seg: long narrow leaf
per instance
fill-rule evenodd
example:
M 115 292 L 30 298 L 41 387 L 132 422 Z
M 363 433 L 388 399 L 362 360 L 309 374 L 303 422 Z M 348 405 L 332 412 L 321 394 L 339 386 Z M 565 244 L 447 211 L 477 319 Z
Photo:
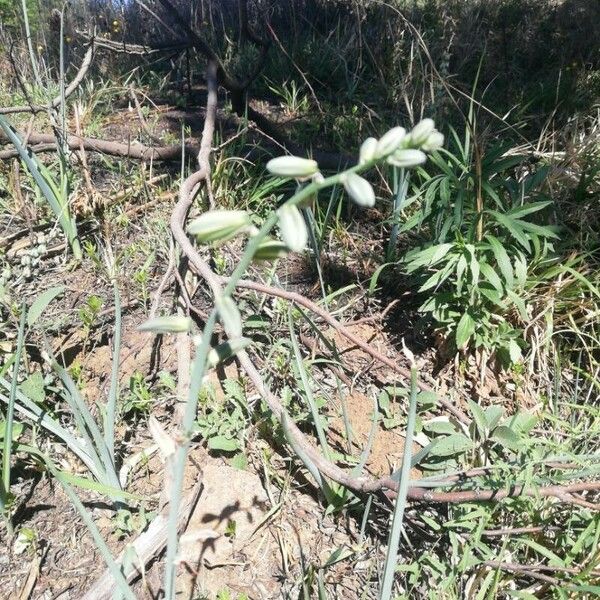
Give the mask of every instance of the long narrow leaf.
M 53 358 L 51 364 L 54 370 L 59 376 L 65 388 L 65 392 L 64 397 L 71 408 L 80 433 L 94 450 L 99 463 L 99 468 L 105 475 L 103 482 L 115 487 L 120 487 L 119 481 L 115 466 L 99 427 L 86 404 L 75 383 L 65 369 Z
M 293 320 L 291 306 L 288 309 L 288 321 L 290 337 L 298 371 L 300 376 L 301 383 L 306 397 L 320 444 L 324 453 L 328 456 L 329 452 L 328 446 L 322 426 L 315 400 L 313 396 L 308 377 L 302 358 L 295 333 L 293 327 Z
M 380 595 L 380 600 L 390 600 L 392 597 L 394 578 L 396 567 L 400 537 L 403 525 L 403 518 L 407 497 L 411 464 L 413 434 L 415 430 L 417 402 L 417 372 L 414 365 L 411 370 L 411 391 L 401 474 L 397 496 L 395 504 L 388 544 Z
M 81 251 L 78 240 L 75 222 L 71 216 L 66 201 L 61 199 L 55 185 L 50 186 L 46 170 L 46 177 L 44 174 L 45 169 L 31 150 L 27 148 L 6 119 L 0 114 L 0 126 L 10 141 L 15 147 L 28 170 L 44 196 L 58 220 L 63 231 L 67 237 L 69 243 L 73 250 L 74 254 L 77 259 L 81 258 Z
M 102 471 L 98 469 L 97 464 L 90 452 L 91 448 L 85 448 L 70 432 L 65 429 L 42 409 L 21 392 L 17 390 L 17 398 L 18 402 L 14 405 L 16 411 L 52 433 L 65 442 L 68 448 L 78 456 L 99 481 L 102 477 Z M 5 378 L 0 378 L 0 385 L 9 391 L 12 385 Z M 0 401 L 9 404 L 9 397 L 0 392 Z
M 15 354 L 12 379 L 5 425 L 3 454 L 2 461 L 2 479 L 0 489 L 0 509 L 4 511 L 10 490 L 11 468 L 12 439 L 15 404 L 17 389 L 18 371 L 20 366 L 22 349 L 24 345 L 25 327 L 27 312 L 25 303 L 23 303 L 21 309 L 21 314 L 18 333 L 17 346 Z
M 114 287 L 115 309 L 115 319 L 113 345 L 113 351 L 110 388 L 105 413 L 104 433 L 106 445 L 113 464 L 115 463 L 114 450 L 114 437 L 116 414 L 116 408 L 119 392 L 118 386 L 119 380 L 120 354 L 121 344 L 121 330 L 122 316 L 119 290 L 116 281 Z

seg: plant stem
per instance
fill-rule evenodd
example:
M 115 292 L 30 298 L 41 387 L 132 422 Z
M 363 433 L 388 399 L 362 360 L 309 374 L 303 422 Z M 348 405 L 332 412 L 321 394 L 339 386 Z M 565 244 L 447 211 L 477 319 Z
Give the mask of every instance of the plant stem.
M 402 530 L 404 513 L 408 491 L 412 452 L 412 444 L 416 418 L 417 392 L 417 371 L 414 365 L 411 369 L 411 389 L 409 411 L 408 415 L 401 473 L 398 492 L 394 509 L 382 582 L 380 600 L 391 600 L 394 581 L 400 537 Z
M 121 326 L 122 318 L 120 296 L 119 289 L 115 280 L 114 285 L 115 311 L 115 321 L 113 343 L 113 355 L 110 386 L 108 400 L 105 412 L 104 435 L 109 454 L 115 465 L 114 444 L 115 421 L 117 412 L 116 408 L 118 400 L 119 390 L 119 374 L 120 360 L 121 338 Z
M 399 229 L 399 223 L 401 211 L 405 201 L 408 190 L 409 178 L 409 173 L 404 169 L 398 169 L 394 168 L 394 189 L 395 193 L 392 212 L 392 220 L 393 222 L 389 240 L 386 259 L 392 262 L 395 258 L 395 253 Z
M 16 348 L 10 392 L 4 432 L 4 444 L 2 466 L 2 479 L 0 487 L 0 512 L 4 512 L 9 500 L 11 472 L 12 437 L 13 431 L 14 411 L 17 389 L 17 380 L 21 356 L 24 344 L 26 315 L 27 315 L 26 305 L 23 301 L 21 308 L 21 314 L 18 333 L 17 348 Z M 10 515 L 7 515 L 7 528 L 10 535 L 12 535 L 12 526 Z
M 37 62 L 33 48 L 32 39 L 26 3 L 26 0 L 21 0 L 21 4 L 27 44 L 31 64 L 34 77 L 36 83 L 41 89 L 43 87 L 38 68 Z

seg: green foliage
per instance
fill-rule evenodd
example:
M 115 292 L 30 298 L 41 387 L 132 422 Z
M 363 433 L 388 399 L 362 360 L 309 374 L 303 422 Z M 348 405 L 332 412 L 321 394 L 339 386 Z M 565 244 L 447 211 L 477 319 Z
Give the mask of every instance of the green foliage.
M 531 275 L 543 260 L 553 254 L 552 240 L 558 239 L 556 228 L 548 224 L 552 202 L 540 191 L 548 174 L 548 168 L 531 169 L 521 156 L 507 155 L 503 144 L 495 144 L 479 157 L 470 144 L 468 131 L 463 144 L 452 131 L 455 152 L 441 151 L 433 155 L 432 162 L 441 173 L 432 175 L 422 170 L 421 204 L 401 228 L 405 231 L 419 228 L 427 241 L 406 253 L 403 260 L 406 271 L 420 281 L 419 294 L 425 299 L 419 310 L 431 316 L 437 328 L 450 338 L 457 349 L 484 349 L 498 358 L 505 367 L 519 361 L 525 342 L 522 335 L 523 325 L 530 319 L 522 297 Z
M 148 413 L 154 402 L 154 399 L 152 394 L 143 374 L 137 371 L 129 378 L 129 392 L 125 397 L 122 406 L 122 411 L 124 415 L 131 413 Z
M 422 468 L 451 470 L 463 462 L 473 465 L 483 465 L 491 463 L 499 463 L 514 456 L 521 451 L 527 453 L 534 441 L 527 436 L 538 420 L 527 412 L 523 411 L 504 418 L 504 408 L 493 404 L 485 409 L 469 399 L 469 407 L 472 420 L 468 428 L 443 418 L 423 422 L 423 431 L 432 441 L 425 451 L 426 457 L 421 463 Z
M 238 381 L 230 379 L 224 382 L 225 396 L 222 401 L 218 400 L 214 388 L 208 385 L 203 388 L 200 403 L 201 414 L 197 419 L 195 427 L 201 438 L 207 441 L 208 448 L 216 452 L 233 453 L 238 452 L 244 449 L 243 436 L 248 423 L 248 419 L 245 413 L 245 391 Z

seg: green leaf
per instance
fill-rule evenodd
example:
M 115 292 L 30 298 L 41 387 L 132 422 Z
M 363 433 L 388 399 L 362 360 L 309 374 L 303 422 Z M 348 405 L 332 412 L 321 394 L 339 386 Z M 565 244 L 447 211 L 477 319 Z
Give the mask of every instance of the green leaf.
M 516 293 L 509 289 L 506 290 L 506 291 L 509 298 L 514 304 L 518 311 L 520 316 L 526 323 L 529 319 L 529 315 L 528 315 L 525 303 Z
M 520 360 L 522 355 L 521 348 L 515 339 L 510 339 L 508 346 L 508 350 L 511 362 L 514 364 Z
M 563 567 L 566 566 L 565 562 L 554 553 L 550 550 L 544 546 L 532 540 L 524 538 L 519 541 L 546 557 L 550 562 L 551 566 L 553 564 Z
M 543 226 L 532 223 L 525 221 L 518 221 L 523 231 L 527 231 L 538 235 L 542 237 L 548 237 L 556 239 L 560 239 L 560 236 L 556 233 L 552 227 L 548 226 Z
M 456 335 L 456 345 L 459 350 L 465 347 L 475 331 L 475 322 L 467 310 L 462 316 L 457 326 Z
M 477 428 L 482 438 L 486 435 L 486 432 L 489 426 L 487 418 L 485 413 L 483 409 L 475 402 L 469 397 L 467 400 L 472 415 L 477 426 Z
M 487 235 L 486 238 L 491 248 L 499 268 L 505 280 L 507 287 L 514 287 L 514 282 L 513 267 L 507 252 L 504 247 L 497 238 L 491 235 Z
M 70 213 L 67 198 L 63 197 L 48 171 L 43 164 L 31 150 L 27 148 L 14 129 L 2 115 L 0 115 L 0 125 L 6 136 L 15 147 L 30 173 L 58 220 L 70 244 L 77 259 L 81 259 L 81 251 L 78 240 L 75 220 Z
M 492 405 L 485 409 L 485 414 L 489 429 L 492 430 L 496 427 L 502 417 L 504 413 L 504 408 L 496 405 Z
M 11 438 L 13 442 L 17 441 L 21 435 L 24 429 L 24 424 L 17 422 L 13 422 L 11 434 Z M 6 435 L 5 431 L 6 429 L 6 420 L 0 420 L 0 443 L 0 447 L 4 447 L 3 446 L 4 439 Z M 14 444 L 12 448 L 12 452 L 15 452 L 19 450 L 19 444 Z
M 515 240 L 529 252 L 531 251 L 531 247 L 529 238 L 523 231 L 521 227 L 521 222 L 496 211 L 490 210 L 488 213 L 495 217 L 496 221 L 506 229 L 515 239 Z
M 486 280 L 499 292 L 502 293 L 503 287 L 502 282 L 500 278 L 491 266 L 487 263 L 481 263 L 480 266 L 481 272 Z
M 438 421 L 432 421 L 428 423 L 424 424 L 424 429 L 429 432 L 437 434 L 444 434 L 451 435 L 457 433 L 455 426 L 449 421 L 445 420 L 440 420 Z
M 434 392 L 430 392 L 426 391 L 424 392 L 420 392 L 417 396 L 417 402 L 421 408 L 428 408 L 436 406 L 439 400 L 438 395 Z
M 515 269 L 515 274 L 518 287 L 524 287 L 526 283 L 527 279 L 527 263 L 525 257 L 521 256 L 517 256 L 514 261 Z
M 238 453 L 231 459 L 230 463 L 233 468 L 240 470 L 246 470 L 248 465 L 248 460 L 244 453 Z
M 430 450 L 430 456 L 444 457 L 463 453 L 473 448 L 473 444 L 472 440 L 462 433 L 456 433 L 440 439 Z
M 492 433 L 491 438 L 500 443 L 507 448 L 512 450 L 516 450 L 519 445 L 521 440 L 519 435 L 514 431 L 508 427 L 503 425 L 499 425 L 501 426 L 496 427 Z
M 38 319 L 47 307 L 55 298 L 63 293 L 66 287 L 61 285 L 48 289 L 37 297 L 31 305 L 28 312 L 27 321 L 28 326 L 31 327 Z
M 537 422 L 537 417 L 525 411 L 520 411 L 506 420 L 505 424 L 512 430 L 519 434 L 524 435 L 528 434 Z
M 19 387 L 20 391 L 34 402 L 39 405 L 43 404 L 46 398 L 44 379 L 42 374 L 38 370 L 26 378 Z
M 240 313 L 234 300 L 229 296 L 220 296 L 215 298 L 215 305 L 219 314 L 219 317 L 227 333 L 230 338 L 242 338 L 242 321 Z
M 479 293 L 489 300 L 494 304 L 502 308 L 505 308 L 505 303 L 501 294 L 498 290 L 492 287 L 487 287 L 487 283 L 479 287 Z
M 541 201 L 528 203 L 510 210 L 506 214 L 511 216 L 511 217 L 520 219 L 525 216 L 539 211 L 553 203 L 550 199 L 547 201 Z
M 377 287 L 378 280 L 380 276 L 384 269 L 393 264 L 394 263 L 384 263 L 378 267 L 371 277 L 369 288 L 369 294 L 372 295 L 375 291 Z
M 407 267 L 408 271 L 411 272 L 422 266 L 432 266 L 444 258 L 449 251 L 453 248 L 454 244 L 450 243 L 445 243 L 432 246 L 423 250 L 418 251 L 414 253 L 410 253 L 407 257 L 408 262 Z
M 456 286 L 457 294 L 460 295 L 465 281 L 464 276 L 467 266 L 467 262 L 466 258 L 463 253 L 459 259 L 456 269 Z
M 208 448 L 212 450 L 222 451 L 227 452 L 233 452 L 240 449 L 240 445 L 238 441 L 233 439 L 230 439 L 221 435 L 216 436 L 212 437 L 208 440 Z
M 458 261 L 458 257 L 456 255 L 449 257 L 448 262 L 443 269 L 440 270 L 435 273 L 419 288 L 419 292 L 425 291 L 434 287 L 439 287 L 451 274 L 457 261 Z

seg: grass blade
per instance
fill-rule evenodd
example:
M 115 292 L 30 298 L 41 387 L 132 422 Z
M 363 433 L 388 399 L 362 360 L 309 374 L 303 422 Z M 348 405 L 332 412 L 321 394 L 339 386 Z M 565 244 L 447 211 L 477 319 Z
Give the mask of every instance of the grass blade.
M 115 309 L 115 320 L 113 346 L 113 351 L 110 386 L 107 404 L 105 411 L 104 431 L 105 441 L 109 454 L 114 465 L 115 464 L 114 447 L 114 438 L 116 414 L 116 406 L 118 401 L 119 391 L 119 377 L 122 319 L 121 303 L 119 290 L 116 282 L 114 287 Z
M 400 537 L 402 531 L 404 510 L 406 506 L 406 501 L 409 484 L 412 450 L 412 442 L 416 419 L 417 397 L 417 371 L 414 365 L 411 369 L 411 391 L 406 433 L 400 482 L 394 509 L 382 582 L 380 600 L 388 600 L 392 599 L 392 594 Z
M 27 312 L 25 303 L 23 303 L 21 309 L 21 314 L 18 333 L 18 337 L 13 368 L 13 372 L 6 418 L 4 436 L 4 443 L 2 461 L 2 479 L 0 489 L 0 511 L 3 512 L 7 504 L 10 490 L 12 442 L 13 425 L 18 374 L 24 342 L 25 332 L 25 327 Z M 10 517 L 7 522 L 10 524 Z
M 76 259 L 80 259 L 82 255 L 79 243 L 75 221 L 70 214 L 66 199 L 61 199 L 60 195 L 57 191 L 56 185 L 49 182 L 49 174 L 37 157 L 25 145 L 5 118 L 0 114 L 0 126 L 10 141 L 15 147 L 30 173 L 58 220 L 62 229 L 66 236 Z

